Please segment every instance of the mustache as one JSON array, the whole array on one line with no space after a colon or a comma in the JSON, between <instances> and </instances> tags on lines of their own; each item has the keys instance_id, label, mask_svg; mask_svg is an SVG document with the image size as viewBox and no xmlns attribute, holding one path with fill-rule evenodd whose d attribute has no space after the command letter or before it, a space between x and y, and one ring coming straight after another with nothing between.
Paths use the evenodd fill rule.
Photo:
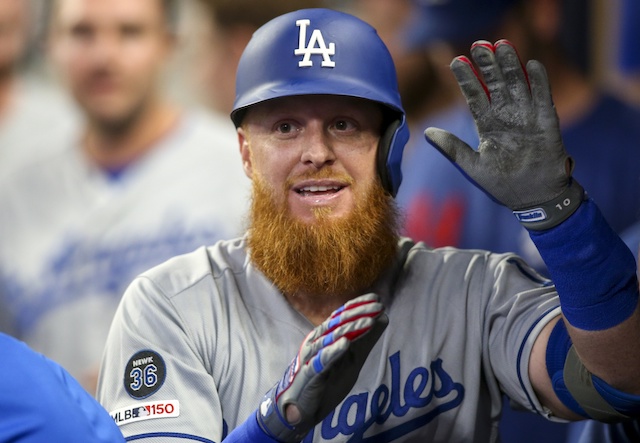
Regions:
<instances>
[{"instance_id":1,"label":"mustache","mask_svg":"<svg viewBox=\"0 0 640 443\"><path fill-rule=\"evenodd\" d=\"M285 188L288 189L292 187L297 183L304 180L333 180L345 183L351 185L356 181L349 174L342 172L336 172L330 167L326 167L316 171L308 171L302 174L287 178L285 182Z\"/></svg>"}]
</instances>

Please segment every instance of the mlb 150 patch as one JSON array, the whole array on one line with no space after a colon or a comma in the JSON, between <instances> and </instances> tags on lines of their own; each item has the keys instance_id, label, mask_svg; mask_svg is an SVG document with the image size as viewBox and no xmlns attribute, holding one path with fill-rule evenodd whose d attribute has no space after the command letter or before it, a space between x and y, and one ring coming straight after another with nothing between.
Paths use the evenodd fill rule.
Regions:
<instances>
[{"instance_id":1,"label":"mlb 150 patch","mask_svg":"<svg viewBox=\"0 0 640 443\"><path fill-rule=\"evenodd\" d=\"M166 373L166 366L163 359L157 352L150 350L143 350L138 352L130 358L125 368L124 381L124 386L129 395L136 399L143 399L157 392L165 381Z\"/></svg>"},{"instance_id":2,"label":"mlb 150 patch","mask_svg":"<svg viewBox=\"0 0 640 443\"><path fill-rule=\"evenodd\" d=\"M140 403L126 407L110 412L110 415L118 426L133 422L151 419L178 417L180 413L179 400L166 400L144 403Z\"/></svg>"}]
</instances>

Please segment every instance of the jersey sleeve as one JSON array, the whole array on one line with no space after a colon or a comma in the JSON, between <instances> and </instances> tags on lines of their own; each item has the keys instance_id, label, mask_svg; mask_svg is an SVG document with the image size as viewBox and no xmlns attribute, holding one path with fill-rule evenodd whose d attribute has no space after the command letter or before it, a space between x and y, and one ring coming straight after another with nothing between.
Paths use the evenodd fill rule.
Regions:
<instances>
[{"instance_id":1,"label":"jersey sleeve","mask_svg":"<svg viewBox=\"0 0 640 443\"><path fill-rule=\"evenodd\" d=\"M514 255L492 255L489 267L494 279L487 279L485 290L491 294L486 308L484 330L484 355L488 356L488 364L484 364L497 380L501 391L507 395L514 408L530 410L551 419L550 413L538 400L531 383L528 370L530 357L533 345L542 329L552 320L560 314L560 306L555 288L549 280L541 276L520 258Z\"/></svg>"},{"instance_id":2,"label":"jersey sleeve","mask_svg":"<svg viewBox=\"0 0 640 443\"><path fill-rule=\"evenodd\" d=\"M31 350L27 345L4 334L0 334L0 352L2 359L0 366L0 412L2 418L0 426L0 442L30 442L37 441L79 443L93 442L98 443L124 443L124 438L107 413L89 393L58 364L42 355Z\"/></svg>"},{"instance_id":3,"label":"jersey sleeve","mask_svg":"<svg viewBox=\"0 0 640 443\"><path fill-rule=\"evenodd\" d=\"M211 374L210 362L203 350L206 346L201 343L176 309L169 294L164 294L160 287L150 279L143 276L135 280L125 293L113 321L103 356L98 387L98 399L108 411L124 435L142 441L164 441L169 435L177 440L211 442L219 443L226 434L217 387Z\"/></svg>"}]
</instances>

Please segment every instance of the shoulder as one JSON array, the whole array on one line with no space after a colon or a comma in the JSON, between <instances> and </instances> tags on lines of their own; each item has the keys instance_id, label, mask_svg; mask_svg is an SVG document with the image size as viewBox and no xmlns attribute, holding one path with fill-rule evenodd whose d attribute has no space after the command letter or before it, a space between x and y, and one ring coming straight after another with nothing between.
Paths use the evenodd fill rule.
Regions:
<instances>
[{"instance_id":1,"label":"shoulder","mask_svg":"<svg viewBox=\"0 0 640 443\"><path fill-rule=\"evenodd\" d=\"M424 242L421 241L414 244L408 252L407 257L407 261L413 264L422 264L432 266L449 266L466 264L471 263L480 263L484 264L501 260L506 258L505 256L488 251L479 249L463 249L451 246L435 248L428 247Z\"/></svg>"},{"instance_id":2,"label":"shoulder","mask_svg":"<svg viewBox=\"0 0 640 443\"><path fill-rule=\"evenodd\" d=\"M181 124L184 131L191 137L195 139L208 140L214 140L219 143L236 145L237 141L236 130L231 120L218 113L211 112L203 109L196 108L183 112Z\"/></svg>"},{"instance_id":3,"label":"shoulder","mask_svg":"<svg viewBox=\"0 0 640 443\"><path fill-rule=\"evenodd\" d=\"M9 167L2 169L3 172L1 180L3 184L10 183L15 186L37 183L39 181L54 181L52 180L62 181L63 177L58 174L68 171L71 168L78 169L78 164L82 164L80 155L77 144L77 139L76 134L69 133L63 136L55 137L49 137L46 145L29 155L14 163Z\"/></svg>"},{"instance_id":4,"label":"shoulder","mask_svg":"<svg viewBox=\"0 0 640 443\"><path fill-rule=\"evenodd\" d=\"M23 367L31 367L35 365L41 366L45 366L45 361L40 355L33 351L24 343L4 333L0 333L0 346L5 364L0 365L0 371L3 375L0 379L3 382L11 382L12 378L8 376L7 372L13 372L20 373Z\"/></svg>"},{"instance_id":5,"label":"shoulder","mask_svg":"<svg viewBox=\"0 0 640 443\"><path fill-rule=\"evenodd\" d=\"M0 349L2 353L3 363L0 367L0 383L2 394L0 398L0 410L4 425L0 431L0 440L23 441L23 435L31 435L34 441L63 441L73 443L82 441L103 442L117 442L124 441L114 422L104 409L58 364L31 349L25 344L9 336L0 333Z\"/></svg>"},{"instance_id":6,"label":"shoulder","mask_svg":"<svg viewBox=\"0 0 640 443\"><path fill-rule=\"evenodd\" d=\"M452 247L430 248L422 242L418 242L409 249L406 261L405 271L413 274L423 282L428 284L440 281L445 281L449 284L457 284L466 285L473 281L482 281L491 286L496 280L514 277L535 286L550 286L551 282L536 271L519 256L513 253L497 253L480 249L463 249Z\"/></svg>"},{"instance_id":7,"label":"shoulder","mask_svg":"<svg viewBox=\"0 0 640 443\"><path fill-rule=\"evenodd\" d=\"M132 286L142 287L151 285L162 296L169 299L177 296L201 284L214 285L217 280L243 273L248 262L246 250L246 242L243 237L230 240L221 240L208 247L201 247L192 252L176 256L158 265L143 273L133 282Z\"/></svg>"}]
</instances>

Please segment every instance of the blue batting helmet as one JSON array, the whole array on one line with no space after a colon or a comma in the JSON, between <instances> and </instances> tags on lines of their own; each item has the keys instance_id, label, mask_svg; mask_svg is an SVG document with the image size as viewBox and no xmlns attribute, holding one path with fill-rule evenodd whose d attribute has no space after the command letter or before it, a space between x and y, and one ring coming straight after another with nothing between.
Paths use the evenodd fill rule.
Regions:
<instances>
[{"instance_id":1,"label":"blue batting helmet","mask_svg":"<svg viewBox=\"0 0 640 443\"><path fill-rule=\"evenodd\" d=\"M243 53L238 66L236 81L236 97L231 117L236 127L240 125L245 111L248 107L267 100L287 96L325 94L355 97L369 100L382 104L390 111L391 121L382 136L378 152L377 169L383 185L391 195L395 196L402 180L401 167L402 152L409 137L409 132L398 89L395 67L388 49L372 27L363 21L349 14L329 9L304 9L279 16L267 23L255 32Z\"/></svg>"}]
</instances>

